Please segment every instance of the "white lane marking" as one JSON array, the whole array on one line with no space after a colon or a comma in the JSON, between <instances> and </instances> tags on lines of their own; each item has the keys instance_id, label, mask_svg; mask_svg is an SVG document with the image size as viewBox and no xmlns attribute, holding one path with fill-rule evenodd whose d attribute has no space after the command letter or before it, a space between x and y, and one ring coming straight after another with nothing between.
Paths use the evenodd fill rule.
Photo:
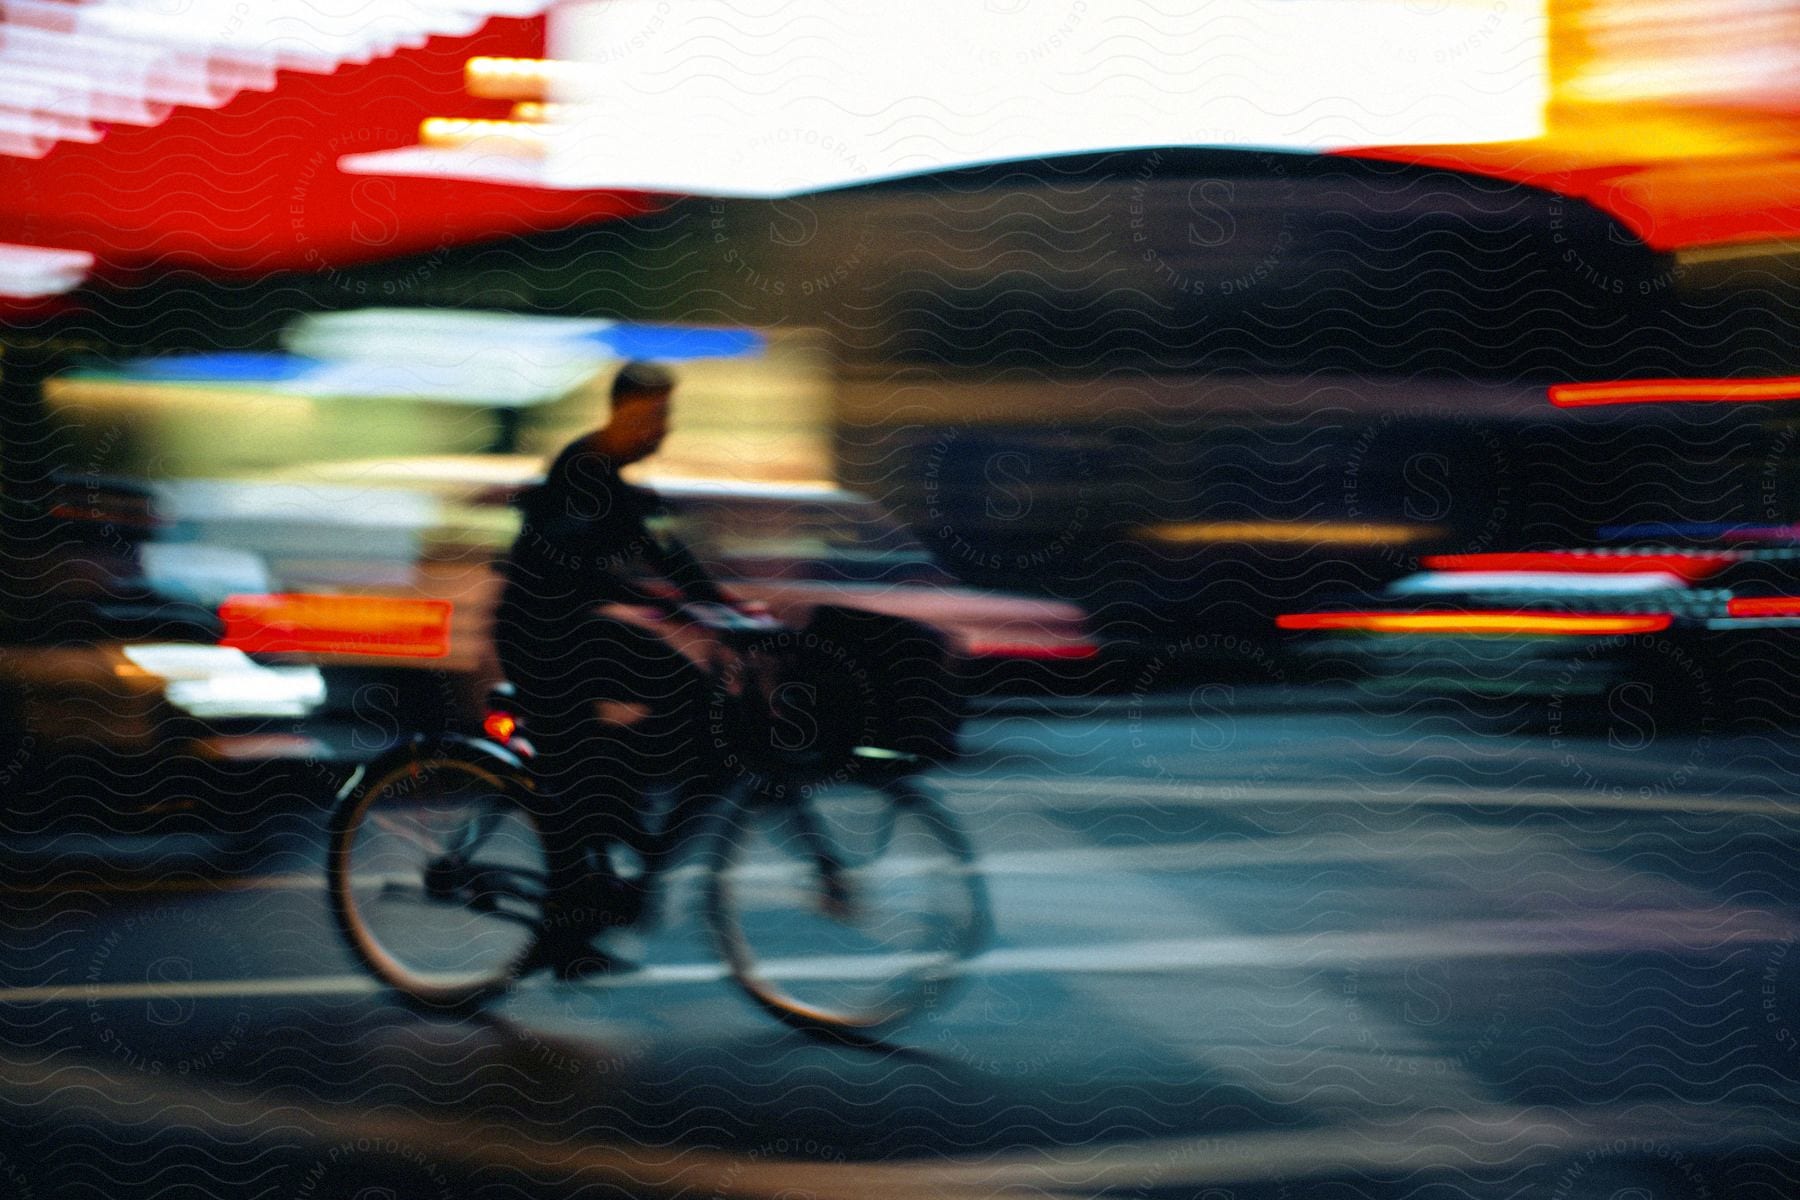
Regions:
<instances>
[{"instance_id":1,"label":"white lane marking","mask_svg":"<svg viewBox=\"0 0 1800 1200\"><path fill-rule=\"evenodd\" d=\"M1701 832L1646 823L1600 831L1527 830L1469 825L1439 825L1427 828L1225 838L1131 846L1072 846L1056 849L985 852L978 862L984 874L1026 876L1075 870L1112 869L1143 872L1176 872L1264 866L1400 861L1516 853L1535 835L1532 854L1626 850L1633 839L1647 835L1679 837L1682 848L1729 842L1749 832L1736 826ZM123 893L227 893L245 891L323 891L323 872L290 872L216 880L96 881L75 885L0 886L0 894L21 893L72 895ZM670 885L690 882L704 873L701 867L685 866L670 872ZM892 860L890 870L903 871L905 860Z\"/></svg>"},{"instance_id":2,"label":"white lane marking","mask_svg":"<svg viewBox=\"0 0 1800 1200\"><path fill-rule=\"evenodd\" d=\"M127 983L107 982L0 989L0 1003L16 1004L85 1002L90 1003L176 998L209 999L228 998L344 995L367 994L382 991L382 985L367 975L341 975L333 976L303 976L260 979L183 981L168 983Z\"/></svg>"},{"instance_id":3,"label":"white lane marking","mask_svg":"<svg viewBox=\"0 0 1800 1200\"><path fill-rule=\"evenodd\" d=\"M1166 873L1268 866L1332 863L1417 862L1429 859L1502 856L1516 861L1528 857L1629 849L1633 838L1655 830L1654 826L1586 833L1533 829L1442 826L1436 828L1247 838L1241 837L1137 846L1073 846L1066 849L988 853L979 856L979 869L986 875L1053 875L1076 869ZM1678 831L1680 848L1690 850L1698 845L1734 841L1745 833L1735 828L1701 833Z\"/></svg>"},{"instance_id":4,"label":"white lane marking","mask_svg":"<svg viewBox=\"0 0 1800 1200\"><path fill-rule=\"evenodd\" d=\"M983 802L981 809L1131 807L1150 802L1187 807L1262 806L1288 804L1334 804L1349 807L1479 807L1518 811L1544 809L1588 809L1678 813L1683 815L1750 814L1800 819L1800 804L1753 794L1700 795L1672 792L1655 795L1613 794L1597 789L1547 789L1531 786L1469 787L1399 782L1381 789L1348 782L1332 787L1248 784L1225 780L1166 781L1114 776L1047 778L995 778L981 783L968 779L933 777L932 782L948 796L966 802Z\"/></svg>"},{"instance_id":5,"label":"white lane marking","mask_svg":"<svg viewBox=\"0 0 1800 1200\"><path fill-rule=\"evenodd\" d=\"M161 893L221 893L268 890L317 890L324 886L322 872L289 872L284 874L209 878L143 879L85 879L79 884L50 882L0 884L0 895L156 894Z\"/></svg>"},{"instance_id":6,"label":"white lane marking","mask_svg":"<svg viewBox=\"0 0 1800 1200\"><path fill-rule=\"evenodd\" d=\"M963 964L962 971L977 974L1164 974L1247 968L1314 969L1354 963L1440 961L1490 957L1531 957L1658 950L1705 954L1748 943L1788 941L1800 936L1800 927L1759 910L1721 909L1709 910L1663 909L1606 911L1559 918L1453 922L1376 931L1144 940L1120 943L1020 947L991 950ZM86 983L0 989L0 1003L14 1004L289 995L363 994L384 990L376 981L357 975L163 983ZM626 975L593 979L584 987L633 988L717 982L729 974L721 963L654 965ZM819 972L821 958L770 961L764 973L771 979L804 978ZM902 956L868 956L860 973L901 965Z\"/></svg>"}]
</instances>

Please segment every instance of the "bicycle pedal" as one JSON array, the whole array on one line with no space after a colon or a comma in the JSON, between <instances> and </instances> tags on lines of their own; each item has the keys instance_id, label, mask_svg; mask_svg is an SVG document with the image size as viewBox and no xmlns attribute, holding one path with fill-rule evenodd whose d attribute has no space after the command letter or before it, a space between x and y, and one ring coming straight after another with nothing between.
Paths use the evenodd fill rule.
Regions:
<instances>
[{"instance_id":1,"label":"bicycle pedal","mask_svg":"<svg viewBox=\"0 0 1800 1200\"><path fill-rule=\"evenodd\" d=\"M552 971L556 979L563 982L576 982L595 976L625 974L643 969L642 963L628 958L591 949L587 949L570 957L564 958L552 964Z\"/></svg>"},{"instance_id":2,"label":"bicycle pedal","mask_svg":"<svg viewBox=\"0 0 1800 1200\"><path fill-rule=\"evenodd\" d=\"M851 889L840 885L834 887L827 885L822 891L820 902L821 911L825 916L846 924L853 923L860 919L861 907Z\"/></svg>"}]
</instances>

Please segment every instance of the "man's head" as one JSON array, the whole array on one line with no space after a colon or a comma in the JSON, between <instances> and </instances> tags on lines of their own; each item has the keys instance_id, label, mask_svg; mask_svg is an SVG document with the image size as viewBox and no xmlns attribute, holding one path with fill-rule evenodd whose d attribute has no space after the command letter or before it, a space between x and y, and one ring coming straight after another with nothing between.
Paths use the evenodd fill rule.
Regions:
<instances>
[{"instance_id":1,"label":"man's head","mask_svg":"<svg viewBox=\"0 0 1800 1200\"><path fill-rule=\"evenodd\" d=\"M631 362L621 369L613 383L611 394L611 414L608 424L593 435L597 448L620 465L637 462L655 453L667 435L670 403L675 384L674 376L660 365L646 362Z\"/></svg>"}]
</instances>

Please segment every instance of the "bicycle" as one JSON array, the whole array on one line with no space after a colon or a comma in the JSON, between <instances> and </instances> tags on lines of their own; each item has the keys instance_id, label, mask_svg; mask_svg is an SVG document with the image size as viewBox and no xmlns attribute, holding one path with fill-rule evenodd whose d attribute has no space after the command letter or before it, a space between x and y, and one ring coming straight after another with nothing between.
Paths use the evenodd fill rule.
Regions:
<instances>
[{"instance_id":1,"label":"bicycle","mask_svg":"<svg viewBox=\"0 0 1800 1200\"><path fill-rule=\"evenodd\" d=\"M918 779L921 759L880 745L794 747L778 736L783 675L793 656L770 651L788 631L759 620L711 622L742 668L738 693L714 698L729 717L718 770L675 802L689 817L607 838L597 859L633 858L652 867L637 879L613 878L649 906L687 851L698 850L704 885L703 916L730 976L757 1006L793 1028L841 1040L877 1042L944 997L962 962L983 948L992 930L985 887L967 836ZM531 769L530 720L502 687L491 695L484 736L417 737L356 771L339 793L329 832L328 889L335 921L361 964L407 1002L429 1009L462 1012L506 993L537 958L550 897L551 846Z\"/></svg>"}]
</instances>

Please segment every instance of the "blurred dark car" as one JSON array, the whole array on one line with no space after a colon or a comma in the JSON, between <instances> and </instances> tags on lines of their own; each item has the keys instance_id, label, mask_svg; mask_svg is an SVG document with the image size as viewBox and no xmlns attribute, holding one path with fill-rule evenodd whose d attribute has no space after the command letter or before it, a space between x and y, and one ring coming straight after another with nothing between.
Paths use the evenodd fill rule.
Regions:
<instances>
[{"instance_id":1,"label":"blurred dark car","mask_svg":"<svg viewBox=\"0 0 1800 1200\"><path fill-rule=\"evenodd\" d=\"M253 840L267 813L327 795L351 762L380 750L353 712L359 680L301 663L263 663L229 641L219 605L226 595L268 593L271 579L259 558L241 549L170 540L148 490L125 480L56 478L40 501L25 510L14 504L0 527L0 554L7 582L0 596L0 835L10 840L83 828L102 833L191 831Z\"/></svg>"}]
</instances>

